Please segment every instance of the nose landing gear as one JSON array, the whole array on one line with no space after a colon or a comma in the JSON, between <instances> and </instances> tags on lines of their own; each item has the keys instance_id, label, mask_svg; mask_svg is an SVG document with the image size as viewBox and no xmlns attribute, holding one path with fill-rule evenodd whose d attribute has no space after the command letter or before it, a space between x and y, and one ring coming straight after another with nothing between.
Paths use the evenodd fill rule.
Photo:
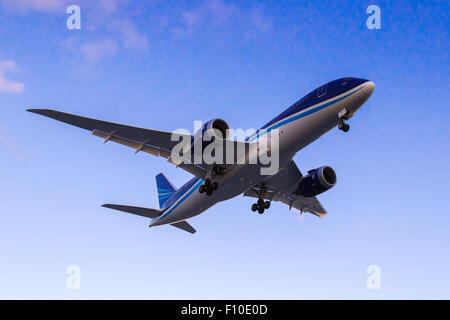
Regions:
<instances>
[{"instance_id":1,"label":"nose landing gear","mask_svg":"<svg viewBox=\"0 0 450 320\"><path fill-rule=\"evenodd\" d=\"M350 128L350 126L344 122L352 117L353 113L354 112L348 112L346 108L343 108L338 114L340 121L338 125L338 128L343 131L346 132L348 132Z\"/></svg>"},{"instance_id":2,"label":"nose landing gear","mask_svg":"<svg viewBox=\"0 0 450 320\"><path fill-rule=\"evenodd\" d=\"M344 132L348 132L350 128L349 124L345 123L345 121L343 120L341 120L338 125L338 128Z\"/></svg>"}]
</instances>

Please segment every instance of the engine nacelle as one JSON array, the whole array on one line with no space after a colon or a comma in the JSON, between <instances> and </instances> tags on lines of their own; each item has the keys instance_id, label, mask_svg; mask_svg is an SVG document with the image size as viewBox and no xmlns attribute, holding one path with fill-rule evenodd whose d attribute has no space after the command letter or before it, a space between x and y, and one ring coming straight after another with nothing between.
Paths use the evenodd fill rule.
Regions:
<instances>
[{"instance_id":1,"label":"engine nacelle","mask_svg":"<svg viewBox=\"0 0 450 320\"><path fill-rule=\"evenodd\" d=\"M309 171L308 170L308 174L304 176L301 180L297 189L294 194L303 196L308 197L312 197L322 193L334 187L337 181L337 177L335 171L331 167L327 166L323 166Z\"/></svg>"},{"instance_id":2,"label":"engine nacelle","mask_svg":"<svg viewBox=\"0 0 450 320\"><path fill-rule=\"evenodd\" d=\"M228 138L229 132L229 125L224 120L220 119L212 119L204 124L194 135L194 141L195 141L200 138L205 137L212 137L220 139L224 139Z\"/></svg>"},{"instance_id":3,"label":"engine nacelle","mask_svg":"<svg viewBox=\"0 0 450 320\"><path fill-rule=\"evenodd\" d=\"M229 134L229 126L224 120L220 119L212 119L204 124L194 135L191 143L190 150L191 155L195 161L200 161L202 158L203 150L213 141L220 140L224 140L228 138Z\"/></svg>"}]
</instances>

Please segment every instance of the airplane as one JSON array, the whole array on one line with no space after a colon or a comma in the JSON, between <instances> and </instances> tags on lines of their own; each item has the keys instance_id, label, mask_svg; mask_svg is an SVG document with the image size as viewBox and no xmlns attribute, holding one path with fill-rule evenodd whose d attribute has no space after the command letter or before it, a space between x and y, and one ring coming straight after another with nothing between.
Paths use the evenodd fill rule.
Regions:
<instances>
[{"instance_id":1,"label":"airplane","mask_svg":"<svg viewBox=\"0 0 450 320\"><path fill-rule=\"evenodd\" d=\"M227 133L230 127L223 119L214 119L207 122L193 135L182 135L192 145L207 132L220 132L224 143L254 145L274 132L278 135L279 169L272 175L261 175L261 164L236 163L223 165L174 161L172 150L177 142L171 138L172 133L118 124L84 117L48 109L28 109L28 111L88 130L94 135L104 139L104 142L112 141L135 149L135 153L144 152L165 158L195 176L178 189L161 173L155 176L160 209L155 209L115 204L103 204L104 207L145 217L151 219L149 227L164 225L170 225L191 233L197 232L186 220L200 214L219 202L242 195L258 199L251 206L251 210L261 214L270 207L272 201L279 201L302 212L308 212L320 217L326 216L327 212L316 196L334 187L337 181L337 175L329 165L310 170L303 176L292 158L296 153L329 131L336 127L346 133L350 128L347 122L368 99L374 91L375 84L370 80L348 77L328 82L307 94L243 141L232 141L228 139ZM247 157L250 149L244 149Z\"/></svg>"}]
</instances>

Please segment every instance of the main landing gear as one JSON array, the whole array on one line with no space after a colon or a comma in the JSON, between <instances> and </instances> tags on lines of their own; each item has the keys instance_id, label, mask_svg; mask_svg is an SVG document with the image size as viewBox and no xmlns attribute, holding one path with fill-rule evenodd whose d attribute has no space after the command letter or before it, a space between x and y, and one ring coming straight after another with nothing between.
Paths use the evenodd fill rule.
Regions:
<instances>
[{"instance_id":1,"label":"main landing gear","mask_svg":"<svg viewBox=\"0 0 450 320\"><path fill-rule=\"evenodd\" d=\"M254 189L253 189L257 194L258 192L258 198L259 198L256 203L252 204L251 209L254 212L258 211L259 215L260 214L264 213L265 209L269 209L271 204L270 201L264 201L264 185L262 185L259 192Z\"/></svg>"},{"instance_id":2,"label":"main landing gear","mask_svg":"<svg viewBox=\"0 0 450 320\"><path fill-rule=\"evenodd\" d=\"M260 214L264 213L265 209L269 209L270 207L270 201L265 201L262 199L258 199L258 200L256 203L252 204L251 209L254 212L258 211L259 215Z\"/></svg>"},{"instance_id":3,"label":"main landing gear","mask_svg":"<svg viewBox=\"0 0 450 320\"><path fill-rule=\"evenodd\" d=\"M201 193L205 193L205 191L208 196L211 196L214 190L217 190L218 186L218 184L215 180L213 183L210 179L206 179L204 183L199 188L199 192Z\"/></svg>"},{"instance_id":4,"label":"main landing gear","mask_svg":"<svg viewBox=\"0 0 450 320\"><path fill-rule=\"evenodd\" d=\"M350 128L349 124L345 123L345 121L343 120L341 120L338 125L338 128L344 132L348 132Z\"/></svg>"},{"instance_id":5,"label":"main landing gear","mask_svg":"<svg viewBox=\"0 0 450 320\"><path fill-rule=\"evenodd\" d=\"M204 184L202 184L199 188L199 192L202 193L206 193L210 197L215 189L216 191L219 185L217 181L211 181L211 179L215 180L214 179L216 176L225 174L224 173L225 169L226 168L215 165L209 169L207 176L210 178L206 178Z\"/></svg>"}]
</instances>

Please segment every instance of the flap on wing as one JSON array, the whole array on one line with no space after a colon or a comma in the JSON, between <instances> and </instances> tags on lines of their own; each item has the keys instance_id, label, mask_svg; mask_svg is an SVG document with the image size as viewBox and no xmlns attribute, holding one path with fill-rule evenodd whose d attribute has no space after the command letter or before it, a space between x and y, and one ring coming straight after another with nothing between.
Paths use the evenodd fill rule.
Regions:
<instances>
[{"instance_id":1,"label":"flap on wing","mask_svg":"<svg viewBox=\"0 0 450 320\"><path fill-rule=\"evenodd\" d=\"M114 133L107 133L96 130L92 130L92 135L105 139L105 142L112 141L129 147L135 149L135 154L141 151L147 153L151 154L155 156L160 156L166 158L169 162L174 164L199 178L204 179L206 174L206 170L202 167L193 163L185 162L178 164L174 163L171 159L171 151L164 148L158 147L150 144L147 140L143 142L136 141L123 137L119 136Z\"/></svg>"},{"instance_id":2,"label":"flap on wing","mask_svg":"<svg viewBox=\"0 0 450 320\"><path fill-rule=\"evenodd\" d=\"M162 211L163 210L154 209L139 207L123 205L111 204L103 204L102 207L104 207L112 209L129 213L149 218L153 219L156 218L161 215Z\"/></svg>"},{"instance_id":3,"label":"flap on wing","mask_svg":"<svg viewBox=\"0 0 450 320\"><path fill-rule=\"evenodd\" d=\"M185 221L180 221L182 222L179 222L171 224L171 225L175 227L183 230L193 234L193 233L197 232L196 231L189 223Z\"/></svg>"},{"instance_id":4,"label":"flap on wing","mask_svg":"<svg viewBox=\"0 0 450 320\"><path fill-rule=\"evenodd\" d=\"M118 143L135 149L135 153L142 151L151 154L155 156L160 156L161 148L148 144L147 141L141 142L136 141L115 135L115 133L107 133L97 130L93 130L92 133L95 136L105 139L104 143L110 141Z\"/></svg>"}]
</instances>

